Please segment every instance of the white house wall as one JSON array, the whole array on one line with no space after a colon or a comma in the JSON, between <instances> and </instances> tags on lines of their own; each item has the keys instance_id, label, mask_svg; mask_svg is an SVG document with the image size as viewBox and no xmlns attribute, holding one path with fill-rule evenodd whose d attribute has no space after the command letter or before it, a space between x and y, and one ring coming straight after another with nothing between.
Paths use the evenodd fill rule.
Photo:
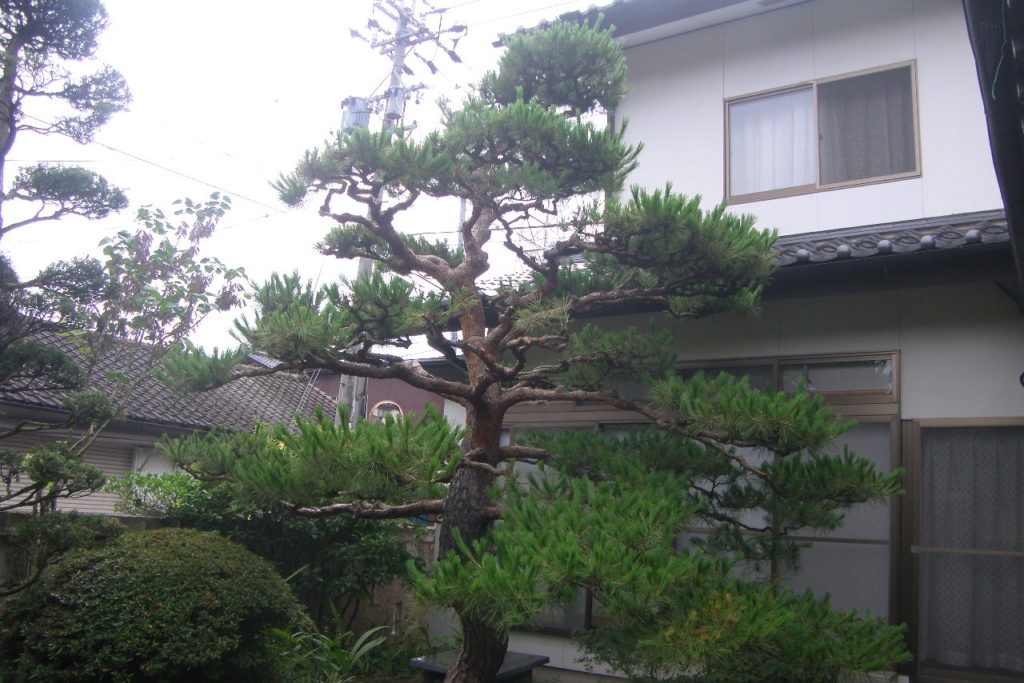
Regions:
<instances>
[{"instance_id":1,"label":"white house wall","mask_svg":"<svg viewBox=\"0 0 1024 683\"><path fill-rule=\"evenodd\" d=\"M719 202L725 194L725 103L727 99L901 62L916 62L921 177L735 205L736 210L757 215L760 224L790 234L1000 208L1001 201L994 175L977 79L960 0L814 0L794 6L626 49L631 89L616 115L628 121L627 140L647 143L630 182L654 189L671 180L677 191L703 195L708 202Z\"/></svg>"},{"instance_id":2,"label":"white house wall","mask_svg":"<svg viewBox=\"0 0 1024 683\"><path fill-rule=\"evenodd\" d=\"M898 351L900 355L901 418L908 419L964 417L1015 417L1024 415L1024 390L1019 379L1024 369L1024 317L1015 304L994 282L984 282L767 302L757 317L719 316L697 321L678 321L663 317L663 325L676 333L681 360L693 361ZM609 326L647 328L648 317L635 316L610 319Z\"/></svg>"}]
</instances>

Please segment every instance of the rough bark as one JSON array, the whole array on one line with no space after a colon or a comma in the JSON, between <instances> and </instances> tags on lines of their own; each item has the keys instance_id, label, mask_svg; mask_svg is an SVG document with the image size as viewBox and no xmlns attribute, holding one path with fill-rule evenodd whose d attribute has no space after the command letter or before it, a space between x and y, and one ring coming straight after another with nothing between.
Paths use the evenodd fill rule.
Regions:
<instances>
[{"instance_id":1,"label":"rough bark","mask_svg":"<svg viewBox=\"0 0 1024 683\"><path fill-rule=\"evenodd\" d=\"M463 643L460 649L455 663L445 677L445 683L492 683L503 662L508 643L508 635L495 630L482 621L469 617L460 617L463 635Z\"/></svg>"}]
</instances>

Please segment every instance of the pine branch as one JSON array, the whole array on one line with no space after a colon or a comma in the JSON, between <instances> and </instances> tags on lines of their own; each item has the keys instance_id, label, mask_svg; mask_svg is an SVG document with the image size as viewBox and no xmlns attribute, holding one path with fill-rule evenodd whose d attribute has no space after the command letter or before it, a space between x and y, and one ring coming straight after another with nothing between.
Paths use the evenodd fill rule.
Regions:
<instances>
[{"instance_id":1,"label":"pine branch","mask_svg":"<svg viewBox=\"0 0 1024 683\"><path fill-rule=\"evenodd\" d=\"M510 460L527 461L540 461L549 458L551 454L547 450L540 448L525 446L512 445L508 446L503 446L499 449L502 461Z\"/></svg>"},{"instance_id":2,"label":"pine branch","mask_svg":"<svg viewBox=\"0 0 1024 683\"><path fill-rule=\"evenodd\" d=\"M400 505L390 505L379 502L357 501L346 503L338 503L316 507L300 507L283 501L282 505L298 515L306 517L323 517L341 514L348 514L365 519L395 519L433 514L441 514L444 510L444 499L419 501Z\"/></svg>"}]
</instances>

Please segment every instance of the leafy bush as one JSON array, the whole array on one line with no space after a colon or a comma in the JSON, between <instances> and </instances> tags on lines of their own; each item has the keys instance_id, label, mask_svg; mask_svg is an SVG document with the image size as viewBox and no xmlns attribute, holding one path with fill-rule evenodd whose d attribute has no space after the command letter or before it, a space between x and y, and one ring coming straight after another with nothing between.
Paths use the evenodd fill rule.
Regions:
<instances>
[{"instance_id":1,"label":"leafy bush","mask_svg":"<svg viewBox=\"0 0 1024 683\"><path fill-rule=\"evenodd\" d=\"M291 683L351 683L357 680L356 675L368 670L363 665L368 654L385 642L386 637L376 635L387 628L382 626L367 631L353 640L353 634L345 633L333 638L314 630L300 631L292 633L279 629L272 629L269 634L273 640L272 648L282 668L285 679Z\"/></svg>"},{"instance_id":2,"label":"leafy bush","mask_svg":"<svg viewBox=\"0 0 1024 683\"><path fill-rule=\"evenodd\" d=\"M118 510L130 514L162 517L175 525L218 532L267 560L286 578L294 594L306 607L321 631L336 628L336 616L354 613L357 601L369 597L374 589L406 574L405 567L411 556L394 533L397 523L385 524L343 516L320 518L302 518L285 511L263 510L253 505L235 502L227 486L205 484L182 472L159 475L130 474L109 483L107 489L122 497Z\"/></svg>"},{"instance_id":3,"label":"leafy bush","mask_svg":"<svg viewBox=\"0 0 1024 683\"><path fill-rule=\"evenodd\" d=\"M75 511L55 511L47 514L30 516L16 515L10 521L17 520L12 531L4 534L3 540L12 556L8 563L10 574L7 581L0 583L0 598L25 589L38 579L45 567L58 561L67 552L76 548L89 546L122 533L127 529L116 520L100 516L82 515Z\"/></svg>"},{"instance_id":4,"label":"leafy bush","mask_svg":"<svg viewBox=\"0 0 1024 683\"><path fill-rule=\"evenodd\" d=\"M8 650L4 666L12 677L51 681L268 681L277 678L263 633L268 628L302 629L310 625L288 588L268 563L215 533L181 529L162 530L124 534L103 547L70 553L34 586L6 603L0 633Z\"/></svg>"}]
</instances>

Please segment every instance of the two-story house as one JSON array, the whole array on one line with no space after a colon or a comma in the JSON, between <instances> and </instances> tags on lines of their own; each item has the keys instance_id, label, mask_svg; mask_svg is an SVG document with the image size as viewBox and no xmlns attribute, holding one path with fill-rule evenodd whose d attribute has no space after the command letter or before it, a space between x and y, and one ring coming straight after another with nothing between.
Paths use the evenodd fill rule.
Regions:
<instances>
[{"instance_id":1,"label":"two-story house","mask_svg":"<svg viewBox=\"0 0 1024 683\"><path fill-rule=\"evenodd\" d=\"M758 318L717 317L697 322L663 322L678 335L680 352L688 366L746 374L757 384L784 389L802 380L859 424L841 440L885 470L904 467L906 495L888 504L854 509L842 530L828 536L807 535L802 571L785 579L790 587L830 593L836 609L865 609L896 622L907 623L915 661L904 673L919 681L1024 679L1024 320L1011 240L990 149L982 91L962 0L619 0L611 5L561 17L571 21L593 20L601 13L625 44L631 90L613 117L629 122L627 138L646 145L630 182L656 189L669 180L674 188L758 217L760 226L779 229L779 271ZM611 410L578 405L557 413L526 408L510 414L508 424L620 429L625 418ZM542 653L566 671L579 668L572 644L553 635L517 634L511 648ZM550 616L548 626L568 630L585 626L593 615L584 597ZM610 324L646 326L638 316L621 316Z\"/></svg>"}]
</instances>

